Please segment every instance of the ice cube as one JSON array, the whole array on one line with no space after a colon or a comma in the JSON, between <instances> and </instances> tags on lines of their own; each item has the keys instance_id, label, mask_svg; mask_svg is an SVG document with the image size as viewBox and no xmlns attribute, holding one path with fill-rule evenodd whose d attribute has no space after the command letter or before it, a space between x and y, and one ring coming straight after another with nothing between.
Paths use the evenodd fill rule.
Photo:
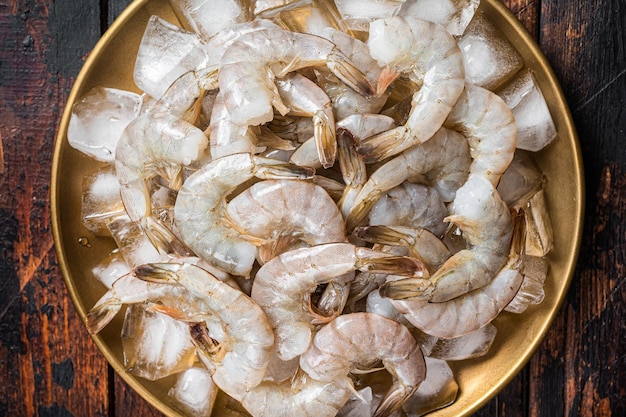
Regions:
<instances>
[{"instance_id":1,"label":"ice cube","mask_svg":"<svg viewBox=\"0 0 626 417\"><path fill-rule=\"evenodd\" d=\"M136 85L143 91L155 99L161 98L167 89L183 74L201 67L206 63L207 58L197 34L186 31L175 25L157 16L153 16L149 19L139 46L133 74Z\"/></svg>"},{"instance_id":2,"label":"ice cube","mask_svg":"<svg viewBox=\"0 0 626 417\"><path fill-rule=\"evenodd\" d=\"M195 417L211 417L213 406L215 402L218 391L217 387L214 383L208 370L197 367L192 367L181 373L177 376L177 380L175 384L168 392L168 396L176 402L176 406L187 415Z\"/></svg>"},{"instance_id":3,"label":"ice cube","mask_svg":"<svg viewBox=\"0 0 626 417\"><path fill-rule=\"evenodd\" d=\"M402 408L408 416L415 417L424 415L451 404L455 401L459 388L452 371L446 361L427 357L425 357L427 372L426 378L420 385L417 391L404 404Z\"/></svg>"},{"instance_id":4,"label":"ice cube","mask_svg":"<svg viewBox=\"0 0 626 417\"><path fill-rule=\"evenodd\" d=\"M117 143L124 129L139 113L142 102L141 96L132 92L112 88L94 87L73 106L67 134L69 144L76 149L100 161L112 163L115 158L115 151Z\"/></svg>"},{"instance_id":5,"label":"ice cube","mask_svg":"<svg viewBox=\"0 0 626 417\"><path fill-rule=\"evenodd\" d=\"M520 288L513 300L509 303L505 309L506 311L518 314L523 313L531 305L535 305L541 303L545 297L544 286L549 267L549 263L545 258L525 255L523 258L524 266L524 279Z\"/></svg>"},{"instance_id":6,"label":"ice cube","mask_svg":"<svg viewBox=\"0 0 626 417\"><path fill-rule=\"evenodd\" d=\"M547 255L551 249L553 244L553 231L549 213L547 208L547 204L544 190L540 190L530 199L525 210L527 230L526 238L525 253L528 255L541 257Z\"/></svg>"},{"instance_id":7,"label":"ice cube","mask_svg":"<svg viewBox=\"0 0 626 417\"><path fill-rule=\"evenodd\" d=\"M130 268L144 264L165 261L137 223L133 222L126 216L115 220L109 223L108 227L123 257Z\"/></svg>"},{"instance_id":8,"label":"ice cube","mask_svg":"<svg viewBox=\"0 0 626 417\"><path fill-rule=\"evenodd\" d=\"M234 24L250 21L253 17L251 8L249 6L250 2L245 0L170 0L171 5L178 17L184 24L187 27L195 32L205 41L226 28Z\"/></svg>"},{"instance_id":9,"label":"ice cube","mask_svg":"<svg viewBox=\"0 0 626 417\"><path fill-rule=\"evenodd\" d=\"M532 70L526 70L519 73L497 93L512 110L516 122L518 134L517 148L537 152L553 142L557 135L556 127L552 118L548 105Z\"/></svg>"},{"instance_id":10,"label":"ice cube","mask_svg":"<svg viewBox=\"0 0 626 417\"><path fill-rule=\"evenodd\" d=\"M487 325L469 334L450 339L439 339L433 348L429 356L433 358L451 361L462 360L482 356L486 354L494 341L497 331L496 327L491 324Z\"/></svg>"},{"instance_id":11,"label":"ice cube","mask_svg":"<svg viewBox=\"0 0 626 417\"><path fill-rule=\"evenodd\" d=\"M300 5L296 7L291 7L276 13L274 20L281 26L295 32L307 33L319 36L325 37L325 29L332 28L349 34L349 30L341 18L335 7L328 0L325 5L318 1L313 1L310 5Z\"/></svg>"},{"instance_id":12,"label":"ice cube","mask_svg":"<svg viewBox=\"0 0 626 417\"><path fill-rule=\"evenodd\" d=\"M404 16L411 16L441 24L452 36L461 36L472 19L480 3L480 0L407 0L400 10L399 15Z\"/></svg>"},{"instance_id":13,"label":"ice cube","mask_svg":"<svg viewBox=\"0 0 626 417\"><path fill-rule=\"evenodd\" d=\"M542 188L545 180L544 176L529 152L521 150L517 150L514 155L512 162L502 176L497 188L500 195L509 207L525 207L531 197Z\"/></svg>"},{"instance_id":14,"label":"ice cube","mask_svg":"<svg viewBox=\"0 0 626 417\"><path fill-rule=\"evenodd\" d=\"M195 349L191 339L188 324L171 318L163 314L145 310L142 304L133 304L127 308L121 335L123 348L124 365L128 371L135 375L151 380L156 380L187 369L191 367L195 360Z\"/></svg>"},{"instance_id":15,"label":"ice cube","mask_svg":"<svg viewBox=\"0 0 626 417\"><path fill-rule=\"evenodd\" d=\"M111 253L94 267L92 269L93 276L99 281L104 284L107 289L111 289L114 282L121 277L127 274L130 270L119 250L116 250Z\"/></svg>"},{"instance_id":16,"label":"ice cube","mask_svg":"<svg viewBox=\"0 0 626 417\"><path fill-rule=\"evenodd\" d=\"M254 14L261 17L266 19L274 17L278 12L302 5L310 4L312 2L309 0L254 0Z\"/></svg>"},{"instance_id":17,"label":"ice cube","mask_svg":"<svg viewBox=\"0 0 626 417\"><path fill-rule=\"evenodd\" d=\"M524 65L523 58L504 36L488 18L478 12L472 20L459 40L458 45L462 52L465 68L465 75L467 81L492 91L515 75Z\"/></svg>"},{"instance_id":18,"label":"ice cube","mask_svg":"<svg viewBox=\"0 0 626 417\"><path fill-rule=\"evenodd\" d=\"M407 0L363 0L359 1L347 0L334 0L337 8L343 20L350 29L358 31L368 31L370 22L377 19L388 17L397 16L403 4Z\"/></svg>"},{"instance_id":19,"label":"ice cube","mask_svg":"<svg viewBox=\"0 0 626 417\"><path fill-rule=\"evenodd\" d=\"M98 236L111 236L107 226L111 221L126 214L120 195L120 185L115 173L115 169L113 165L108 165L83 177L81 212L81 219L83 224L89 231Z\"/></svg>"}]
</instances>

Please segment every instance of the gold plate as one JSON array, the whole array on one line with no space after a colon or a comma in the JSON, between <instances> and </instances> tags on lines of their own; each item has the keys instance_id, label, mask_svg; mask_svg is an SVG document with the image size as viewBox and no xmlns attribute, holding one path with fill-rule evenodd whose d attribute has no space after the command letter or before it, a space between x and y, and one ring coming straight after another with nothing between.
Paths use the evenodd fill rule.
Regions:
<instances>
[{"instance_id":1,"label":"gold plate","mask_svg":"<svg viewBox=\"0 0 626 417\"><path fill-rule=\"evenodd\" d=\"M580 148L567 103L551 67L535 42L515 16L499 0L483 0L482 9L523 56L526 66L533 70L544 94L558 131L558 138L535 156L548 181L546 185L547 202L554 229L554 247L548 257L550 268L545 287L546 298L540 305L531 307L521 315L503 313L494 321L499 334L488 355L481 358L452 363L460 389L456 403L436 412L432 416L463 416L473 414L507 384L523 368L546 334L562 303L572 278L581 241L584 202L583 173ZM150 15L158 15L172 22L177 22L167 0L135 0L119 17L96 45L78 76L67 103L56 138L51 181L51 203L53 235L59 262L69 293L81 319L85 319L88 310L104 292L102 285L90 277L90 270L116 247L111 239L93 237L80 222L82 177L95 168L95 161L70 147L67 140L67 130L73 104L93 87L102 86L137 91L132 75L137 49ZM150 382L126 373L123 366L120 332L123 313L92 339L118 374L147 401L167 415L181 416L166 400L166 393L173 379ZM217 402L214 416L225 415Z\"/></svg>"}]
</instances>

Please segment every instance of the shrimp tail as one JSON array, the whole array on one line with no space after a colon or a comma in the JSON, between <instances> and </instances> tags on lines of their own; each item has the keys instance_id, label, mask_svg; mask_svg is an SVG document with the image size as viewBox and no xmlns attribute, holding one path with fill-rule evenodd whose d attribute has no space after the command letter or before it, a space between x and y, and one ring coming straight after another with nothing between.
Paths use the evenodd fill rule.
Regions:
<instances>
[{"instance_id":1,"label":"shrimp tail","mask_svg":"<svg viewBox=\"0 0 626 417\"><path fill-rule=\"evenodd\" d=\"M390 256L386 257L382 257L363 259L357 262L357 268L362 271L366 271L380 273L403 276L412 276L410 277L422 276L426 270L425 266L418 259L402 256Z\"/></svg>"},{"instance_id":2,"label":"shrimp tail","mask_svg":"<svg viewBox=\"0 0 626 417\"><path fill-rule=\"evenodd\" d=\"M400 245L404 246L413 244L413 238L407 234L390 227L377 225L375 226L369 226L356 228L354 232L355 236L362 240L372 243L377 243L385 245L399 246Z\"/></svg>"},{"instance_id":3,"label":"shrimp tail","mask_svg":"<svg viewBox=\"0 0 626 417\"><path fill-rule=\"evenodd\" d=\"M203 365L212 373L215 371L215 364L221 362L227 352L226 351L221 344L211 337L206 323L198 323L190 324L189 328L192 341L197 350L198 356Z\"/></svg>"},{"instance_id":4,"label":"shrimp tail","mask_svg":"<svg viewBox=\"0 0 626 417\"><path fill-rule=\"evenodd\" d=\"M135 277L148 282L159 283L165 283L170 284L178 282L176 273L171 267L178 264L158 263L152 263L150 264L146 264L140 265L134 268L132 273Z\"/></svg>"},{"instance_id":5,"label":"shrimp tail","mask_svg":"<svg viewBox=\"0 0 626 417\"><path fill-rule=\"evenodd\" d=\"M362 139L357 146L357 151L362 157L366 163L370 164L380 161L397 154L415 144L416 144L415 138L412 137L410 130L405 124L375 135Z\"/></svg>"},{"instance_id":6,"label":"shrimp tail","mask_svg":"<svg viewBox=\"0 0 626 417\"><path fill-rule=\"evenodd\" d=\"M335 161L337 152L337 143L335 131L330 127L335 124L330 122L328 115L321 111L317 111L313 116L314 130L314 136L321 165L325 168L331 168Z\"/></svg>"},{"instance_id":7,"label":"shrimp tail","mask_svg":"<svg viewBox=\"0 0 626 417\"><path fill-rule=\"evenodd\" d=\"M256 166L255 174L259 177L265 179L299 179L301 180L314 178L315 170L312 168L299 166L294 164L284 163L280 164L272 163L265 164L262 162ZM261 159L257 158L257 162Z\"/></svg>"},{"instance_id":8,"label":"shrimp tail","mask_svg":"<svg viewBox=\"0 0 626 417\"><path fill-rule=\"evenodd\" d=\"M330 53L327 59L327 66L338 78L352 89L364 97L369 98L375 94L376 90L364 74L342 53L336 50L334 52Z\"/></svg>"},{"instance_id":9,"label":"shrimp tail","mask_svg":"<svg viewBox=\"0 0 626 417\"><path fill-rule=\"evenodd\" d=\"M182 257L191 256L192 252L163 222L151 216L146 216L139 221L142 229L152 244L159 252L167 254L174 254Z\"/></svg>"},{"instance_id":10,"label":"shrimp tail","mask_svg":"<svg viewBox=\"0 0 626 417\"><path fill-rule=\"evenodd\" d=\"M394 382L386 394L381 401L372 417L387 417L391 415L402 406L403 403L410 398L419 386L409 387L403 385L398 381L394 381Z\"/></svg>"},{"instance_id":11,"label":"shrimp tail","mask_svg":"<svg viewBox=\"0 0 626 417\"><path fill-rule=\"evenodd\" d=\"M432 280L414 277L394 281L388 281L380 287L380 294L384 297L398 300L405 299L427 300L429 299L434 288Z\"/></svg>"},{"instance_id":12,"label":"shrimp tail","mask_svg":"<svg viewBox=\"0 0 626 417\"><path fill-rule=\"evenodd\" d=\"M87 314L87 328L90 334L97 334L113 319L120 310L123 304L114 299L110 299L93 307Z\"/></svg>"},{"instance_id":13,"label":"shrimp tail","mask_svg":"<svg viewBox=\"0 0 626 417\"><path fill-rule=\"evenodd\" d=\"M383 68L379 76L377 84L376 95L382 95L387 89L402 73L388 66Z\"/></svg>"}]
</instances>

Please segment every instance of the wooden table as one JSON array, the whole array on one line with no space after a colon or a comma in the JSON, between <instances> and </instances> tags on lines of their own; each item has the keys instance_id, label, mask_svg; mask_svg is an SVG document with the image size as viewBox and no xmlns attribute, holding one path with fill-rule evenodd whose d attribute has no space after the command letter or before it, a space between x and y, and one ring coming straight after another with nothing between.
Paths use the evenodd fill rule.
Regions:
<instances>
[{"instance_id":1,"label":"wooden table","mask_svg":"<svg viewBox=\"0 0 626 417\"><path fill-rule=\"evenodd\" d=\"M126 416L156 416L160 414L139 397L113 372L95 346L69 300L57 262L50 227L49 182L55 134L70 88L87 55L105 29L130 1L126 0L0 0L0 281L0 416ZM579 133L586 174L586 221L580 257L570 291L547 337L523 371L476 415L483 416L610 416L626 416L626 246L625 194L626 190L626 3L622 0L504 0L505 4L517 15L541 46L563 87Z\"/></svg>"}]
</instances>

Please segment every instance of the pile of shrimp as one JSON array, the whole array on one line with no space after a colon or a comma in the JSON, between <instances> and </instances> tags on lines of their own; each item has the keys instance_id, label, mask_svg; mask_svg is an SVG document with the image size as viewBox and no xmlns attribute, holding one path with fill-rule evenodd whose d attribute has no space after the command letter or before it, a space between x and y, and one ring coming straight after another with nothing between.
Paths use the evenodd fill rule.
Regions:
<instances>
[{"instance_id":1,"label":"pile of shrimp","mask_svg":"<svg viewBox=\"0 0 626 417\"><path fill-rule=\"evenodd\" d=\"M358 20L360 30L351 29L341 18L314 34L288 27L279 17L294 10L290 1L255 1L254 10L208 38L200 36L204 57L166 86L161 97L144 96L142 111L125 129L116 145L114 165L124 210L114 221L134 225L137 234L151 243L153 251L127 262L127 268L88 313L87 326L96 335L126 306L151 314L163 315L185 325L192 355L171 372L200 367L209 373L211 383L229 397L229 406L253 416L321 416L352 415L346 405L362 404L358 416L416 416L450 404L458 389L452 379L442 380L448 357L433 346L467 345L474 334L495 334L492 322L517 296L525 280L526 215L520 202L505 201L497 188L516 154L517 129L511 110L497 94L467 81L458 38L441 24L398 13L391 2L381 1L380 14ZM319 10L332 2L296 2L296 6ZM343 0L323 16L335 16L351 2ZM210 415L216 396L203 409L191 415ZM156 193L167 189L169 203L157 203Z\"/></svg>"}]
</instances>

